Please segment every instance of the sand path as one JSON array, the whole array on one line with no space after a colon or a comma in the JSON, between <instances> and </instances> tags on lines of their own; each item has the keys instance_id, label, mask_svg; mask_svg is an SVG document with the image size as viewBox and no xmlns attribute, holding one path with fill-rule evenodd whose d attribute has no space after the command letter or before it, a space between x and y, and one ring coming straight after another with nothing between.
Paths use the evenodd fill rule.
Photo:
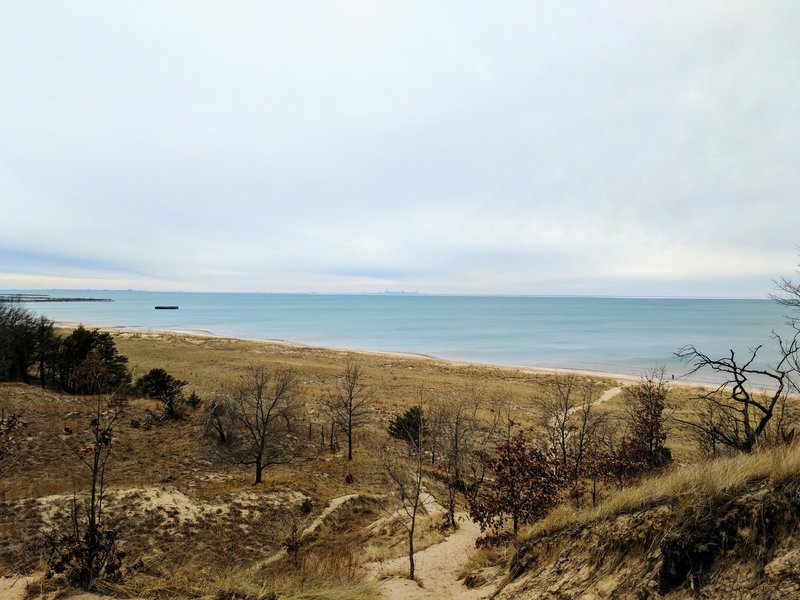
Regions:
<instances>
[{"instance_id":1,"label":"sand path","mask_svg":"<svg viewBox=\"0 0 800 600\"><path fill-rule=\"evenodd\" d=\"M475 541L480 533L479 527L462 513L458 515L459 529L443 541L415 554L416 574L421 584L398 575L386 576L408 571L408 557L404 556L380 563L371 563L368 567L370 577L378 580L379 587L386 600L451 599L479 599L487 597L491 593L492 588L467 589L457 577L460 570L475 551Z\"/></svg>"},{"instance_id":2,"label":"sand path","mask_svg":"<svg viewBox=\"0 0 800 600\"><path fill-rule=\"evenodd\" d=\"M302 533L303 537L309 535L317 530L322 524L325 518L337 509L343 504L351 500L359 497L359 494L351 494L331 499L327 506L322 512Z\"/></svg>"},{"instance_id":3,"label":"sand path","mask_svg":"<svg viewBox=\"0 0 800 600\"><path fill-rule=\"evenodd\" d=\"M613 387L603 393L594 404L596 405L608 401L616 396L622 391L622 387Z\"/></svg>"}]
</instances>

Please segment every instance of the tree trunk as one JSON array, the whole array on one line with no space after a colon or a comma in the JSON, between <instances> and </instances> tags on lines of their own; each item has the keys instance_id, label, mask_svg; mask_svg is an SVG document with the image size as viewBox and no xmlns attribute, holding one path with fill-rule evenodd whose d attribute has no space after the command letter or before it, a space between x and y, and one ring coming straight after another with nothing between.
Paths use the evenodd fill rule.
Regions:
<instances>
[{"instance_id":1,"label":"tree trunk","mask_svg":"<svg viewBox=\"0 0 800 600\"><path fill-rule=\"evenodd\" d=\"M412 527L409 531L409 579L413 580L415 576L415 571L414 548L414 528Z\"/></svg>"},{"instance_id":2,"label":"tree trunk","mask_svg":"<svg viewBox=\"0 0 800 600\"><path fill-rule=\"evenodd\" d=\"M352 415L352 411L349 418L347 435L348 439L348 460L352 460L352 440L353 436Z\"/></svg>"},{"instance_id":3,"label":"tree trunk","mask_svg":"<svg viewBox=\"0 0 800 600\"><path fill-rule=\"evenodd\" d=\"M22 379L25 384L30 384L30 378L27 370L27 366L24 359L21 355L18 359L18 369L20 373Z\"/></svg>"},{"instance_id":4,"label":"tree trunk","mask_svg":"<svg viewBox=\"0 0 800 600\"><path fill-rule=\"evenodd\" d=\"M39 369L40 383L43 390L46 386L45 367L45 358L42 356L40 356L39 363Z\"/></svg>"},{"instance_id":5,"label":"tree trunk","mask_svg":"<svg viewBox=\"0 0 800 600\"><path fill-rule=\"evenodd\" d=\"M455 512L455 486L452 484L448 490L448 518L450 526L454 531L456 529Z\"/></svg>"},{"instance_id":6,"label":"tree trunk","mask_svg":"<svg viewBox=\"0 0 800 600\"><path fill-rule=\"evenodd\" d=\"M262 473L263 467L260 459L259 458L256 462L256 467L255 484L258 484L262 482Z\"/></svg>"}]
</instances>

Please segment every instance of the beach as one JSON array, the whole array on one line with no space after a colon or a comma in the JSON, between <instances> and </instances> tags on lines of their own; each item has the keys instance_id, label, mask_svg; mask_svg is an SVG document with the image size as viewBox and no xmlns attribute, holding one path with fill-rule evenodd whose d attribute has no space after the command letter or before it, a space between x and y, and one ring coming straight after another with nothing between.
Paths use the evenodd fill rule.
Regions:
<instances>
[{"instance_id":1,"label":"beach","mask_svg":"<svg viewBox=\"0 0 800 600\"><path fill-rule=\"evenodd\" d=\"M522 368L567 369L601 375L612 374L639 379L642 374L664 366L667 377L679 380L690 369L673 354L688 343L712 355L727 355L732 348L739 354L763 343L758 360L773 361L775 346L769 335L786 323L782 308L767 300L529 297L334 295L294 294L205 294L126 292L102 292L114 302L33 304L27 307L56 321L72 324L82 323L109 329L139 331L169 331L253 340L277 340L308 346L429 356L451 361ZM693 382L715 383L705 372L690 377ZM153 310L157 305L176 305L179 310Z\"/></svg>"}]
</instances>

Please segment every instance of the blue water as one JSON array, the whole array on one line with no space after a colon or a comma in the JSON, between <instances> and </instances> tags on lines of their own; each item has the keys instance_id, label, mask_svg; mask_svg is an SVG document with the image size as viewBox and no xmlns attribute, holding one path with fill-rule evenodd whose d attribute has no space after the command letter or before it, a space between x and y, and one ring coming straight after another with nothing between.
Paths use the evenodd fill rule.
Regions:
<instances>
[{"instance_id":1,"label":"blue water","mask_svg":"<svg viewBox=\"0 0 800 600\"><path fill-rule=\"evenodd\" d=\"M26 304L29 309L58 321L80 322L97 326L171 330L200 329L226 336L254 339L279 339L302 344L358 349L410 352L454 360L506 365L569 368L637 375L661 365L678 378L688 370L672 356L684 344L693 344L713 357L727 355L731 348L742 354L758 344L766 344L762 354L767 362L775 356L770 339L771 330L787 331L786 309L769 300L669 299L562 297L481 297L467 296L172 293L125 291L51 291L51 296L87 296L113 298L115 302ZM154 310L154 305L180 305L177 311Z\"/></svg>"}]
</instances>

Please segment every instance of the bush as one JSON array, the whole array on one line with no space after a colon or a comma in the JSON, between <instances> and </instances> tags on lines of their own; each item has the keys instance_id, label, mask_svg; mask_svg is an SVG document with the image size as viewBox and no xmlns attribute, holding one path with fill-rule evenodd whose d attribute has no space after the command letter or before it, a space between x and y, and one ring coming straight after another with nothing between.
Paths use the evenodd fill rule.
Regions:
<instances>
[{"instance_id":1,"label":"bush","mask_svg":"<svg viewBox=\"0 0 800 600\"><path fill-rule=\"evenodd\" d=\"M181 417L180 403L183 387L188 383L175 378L169 374L164 369L158 368L150 370L147 374L139 378L136 383L136 390L145 397L161 401L164 406L164 418L171 419L176 419Z\"/></svg>"},{"instance_id":2,"label":"bush","mask_svg":"<svg viewBox=\"0 0 800 600\"><path fill-rule=\"evenodd\" d=\"M300 512L306 515L311 513L313 509L313 501L309 498L305 498L300 506Z\"/></svg>"},{"instance_id":3,"label":"bush","mask_svg":"<svg viewBox=\"0 0 800 600\"><path fill-rule=\"evenodd\" d=\"M396 439L405 441L415 450L419 450L420 435L424 428L424 416L422 406L413 406L400 415L396 415L390 422L387 431L390 436Z\"/></svg>"},{"instance_id":4,"label":"bush","mask_svg":"<svg viewBox=\"0 0 800 600\"><path fill-rule=\"evenodd\" d=\"M507 519L511 521L513 536L517 534L520 525L531 523L543 517L558 501L561 482L545 455L535 448L528 446L524 434L520 433L498 444L495 454L478 453L480 458L491 474L491 478L474 498L470 499L470 516L480 525L481 531L492 530L484 543L490 545L507 537L505 527Z\"/></svg>"}]
</instances>

